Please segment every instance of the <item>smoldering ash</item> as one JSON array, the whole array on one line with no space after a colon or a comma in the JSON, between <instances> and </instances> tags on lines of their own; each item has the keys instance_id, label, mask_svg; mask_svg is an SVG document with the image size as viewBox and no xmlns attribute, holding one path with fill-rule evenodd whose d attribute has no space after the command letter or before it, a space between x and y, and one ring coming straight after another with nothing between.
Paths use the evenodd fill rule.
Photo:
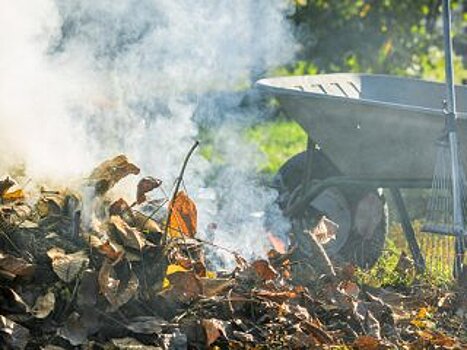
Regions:
<instances>
[{"instance_id":1,"label":"smoldering ash","mask_svg":"<svg viewBox=\"0 0 467 350\"><path fill-rule=\"evenodd\" d=\"M263 225L265 208L274 201L276 193L258 185L254 175L258 158L257 151L245 143L240 133L243 121L252 121L262 112L252 107L247 111L237 108L244 93L239 87L248 86L255 75L288 62L294 54L295 46L286 18L291 1L283 0L190 1L156 0L93 1L51 0L0 0L0 142L7 151L0 156L0 171L5 172L11 164L24 163L29 175L37 180L48 178L60 180L84 176L96 162L119 153L124 153L142 168L142 172L160 177L169 188L179 170L182 158L199 131L199 124L215 126L215 147L224 160L224 164L214 166L199 155L193 158L186 176L186 185L190 194L198 202L200 236L211 222L218 226L209 238L250 258L259 253L257 248L267 244ZM276 227L285 227L283 219L278 216Z\"/></svg>"}]
</instances>

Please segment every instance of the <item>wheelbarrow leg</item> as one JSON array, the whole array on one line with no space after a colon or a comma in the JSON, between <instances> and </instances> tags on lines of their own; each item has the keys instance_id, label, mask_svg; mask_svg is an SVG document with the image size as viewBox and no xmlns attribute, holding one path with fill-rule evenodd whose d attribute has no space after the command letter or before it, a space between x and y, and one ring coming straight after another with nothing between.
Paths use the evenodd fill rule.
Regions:
<instances>
[{"instance_id":1,"label":"wheelbarrow leg","mask_svg":"<svg viewBox=\"0 0 467 350\"><path fill-rule=\"evenodd\" d=\"M310 185L312 173L311 172L311 168L313 160L314 153L316 149L316 143L312 140L310 136L308 136L307 143L306 157L305 166L305 175L302 180L302 185L304 189L309 183Z\"/></svg>"},{"instance_id":2,"label":"wheelbarrow leg","mask_svg":"<svg viewBox=\"0 0 467 350\"><path fill-rule=\"evenodd\" d=\"M396 206L399 216L403 230L405 236L407 241L417 269L420 273L425 271L425 262L420 250L420 248L416 239L414 230L399 188L391 187L390 190Z\"/></svg>"}]
</instances>

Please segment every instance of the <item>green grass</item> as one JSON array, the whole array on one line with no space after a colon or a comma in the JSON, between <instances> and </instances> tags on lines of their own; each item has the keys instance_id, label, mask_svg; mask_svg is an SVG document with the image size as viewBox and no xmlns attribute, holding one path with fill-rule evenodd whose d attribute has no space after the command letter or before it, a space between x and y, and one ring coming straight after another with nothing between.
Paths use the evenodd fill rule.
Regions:
<instances>
[{"instance_id":1,"label":"green grass","mask_svg":"<svg viewBox=\"0 0 467 350\"><path fill-rule=\"evenodd\" d=\"M252 142L257 144L260 150L265 154L266 162L260 165L260 171L268 174L272 174L276 173L283 163L292 156L305 150L307 142L307 135L299 125L291 121L281 119L277 121L271 121L257 125L247 131L247 139Z\"/></svg>"}]
</instances>

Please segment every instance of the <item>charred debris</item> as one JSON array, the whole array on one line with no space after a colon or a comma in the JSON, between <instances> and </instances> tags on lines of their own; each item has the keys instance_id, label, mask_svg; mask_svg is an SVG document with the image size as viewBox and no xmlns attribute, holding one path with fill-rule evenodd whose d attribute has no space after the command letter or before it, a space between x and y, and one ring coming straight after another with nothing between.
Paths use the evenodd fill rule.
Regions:
<instances>
[{"instance_id":1,"label":"charred debris","mask_svg":"<svg viewBox=\"0 0 467 350\"><path fill-rule=\"evenodd\" d=\"M122 199L112 202L106 197L106 192L127 175L140 175L140 169L122 154L95 167L83 186L86 193L43 189L37 198L31 198L9 177L0 180L0 349L321 349L465 349L467 338L466 332L467 302L465 283L449 291L417 285L405 290L374 288L357 282L354 265L330 262L320 243L324 225L291 234L292 245L284 251L271 249L264 259L249 261L232 251L237 266L231 271L211 271L204 256L205 248L226 249L197 238L197 206L180 185L190 156L196 147L196 143L185 159L172 195L152 202L147 199L147 192L158 191L162 181L150 176L142 177L137 186L134 203L128 203ZM146 207L145 212L135 208Z\"/></svg>"}]
</instances>

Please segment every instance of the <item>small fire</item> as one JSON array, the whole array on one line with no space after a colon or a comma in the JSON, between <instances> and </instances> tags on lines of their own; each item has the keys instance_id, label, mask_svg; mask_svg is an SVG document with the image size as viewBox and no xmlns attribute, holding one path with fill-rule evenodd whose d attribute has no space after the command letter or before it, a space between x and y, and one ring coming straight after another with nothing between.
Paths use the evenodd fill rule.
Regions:
<instances>
[{"instance_id":1,"label":"small fire","mask_svg":"<svg viewBox=\"0 0 467 350\"><path fill-rule=\"evenodd\" d=\"M287 250L287 247L286 242L285 242L280 238L276 236L270 232L268 232L267 235L268 239L272 245L274 249L278 252L282 254L285 254Z\"/></svg>"}]
</instances>

